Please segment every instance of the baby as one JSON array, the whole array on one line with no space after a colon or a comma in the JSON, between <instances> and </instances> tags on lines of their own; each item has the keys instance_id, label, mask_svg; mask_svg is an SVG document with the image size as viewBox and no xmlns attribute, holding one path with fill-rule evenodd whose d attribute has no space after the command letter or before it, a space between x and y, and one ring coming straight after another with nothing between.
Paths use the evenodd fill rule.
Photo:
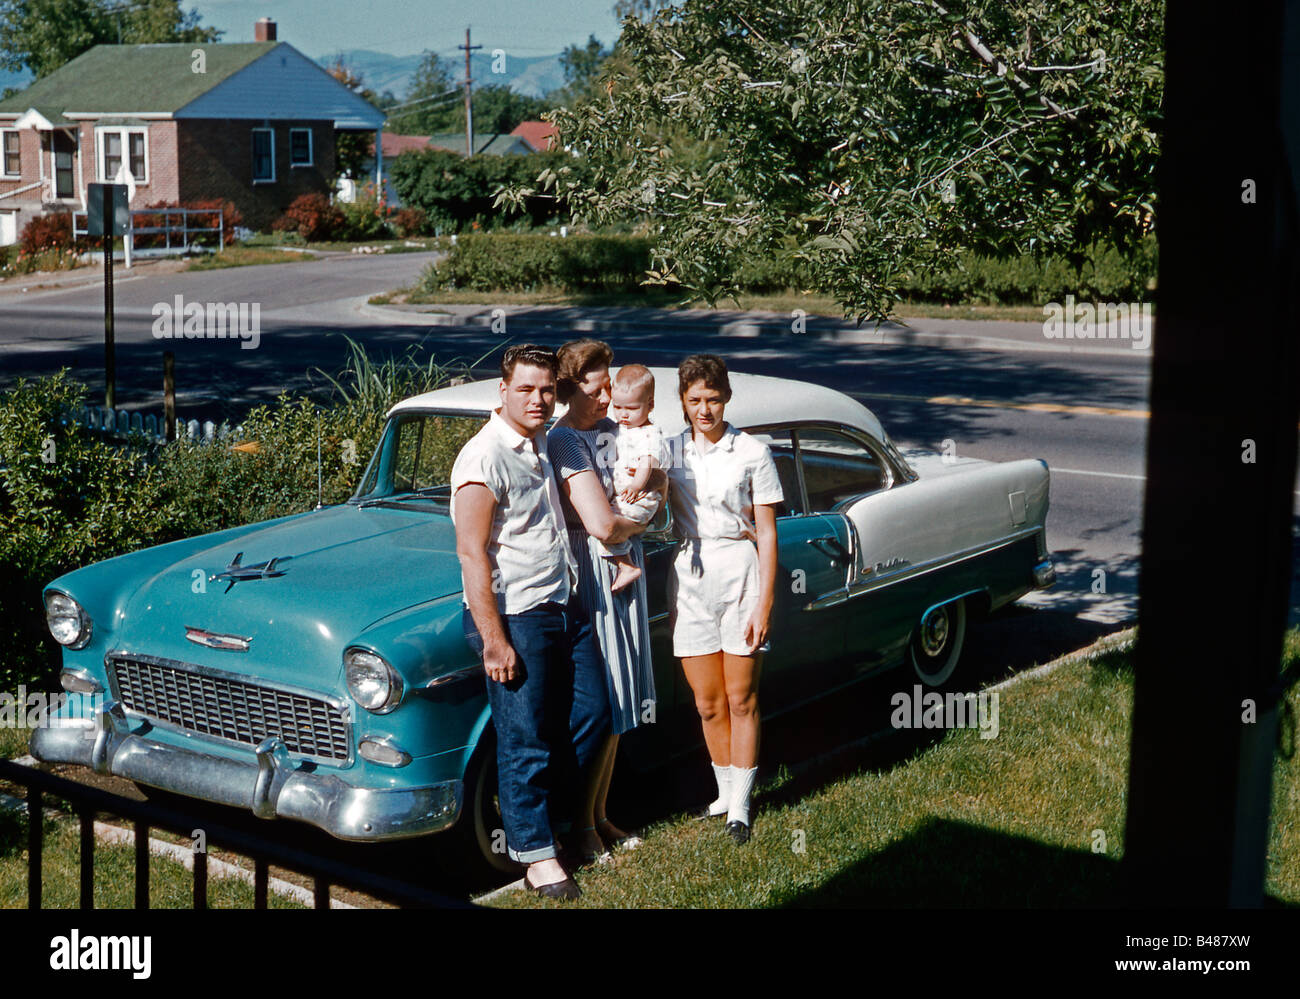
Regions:
<instances>
[{"instance_id":1,"label":"baby","mask_svg":"<svg viewBox=\"0 0 1300 999\"><path fill-rule=\"evenodd\" d=\"M619 369L613 381L611 397L611 414L619 426L614 442L616 450L613 467L616 495L611 507L619 514L639 524L646 524L654 517L662 502L662 492L644 492L652 470L664 464L664 442L660 429L648 421L654 402L655 381L649 369L639 364L627 364ZM619 568L610 592L618 592L634 582L643 574L630 558L631 542L627 541L607 547L602 544L603 554Z\"/></svg>"}]
</instances>

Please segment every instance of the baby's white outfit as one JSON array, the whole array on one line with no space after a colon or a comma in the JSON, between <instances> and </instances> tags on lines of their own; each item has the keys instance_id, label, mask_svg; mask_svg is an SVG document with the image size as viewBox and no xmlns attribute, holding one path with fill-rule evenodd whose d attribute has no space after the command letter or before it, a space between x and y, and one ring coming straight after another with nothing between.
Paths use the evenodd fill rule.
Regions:
<instances>
[{"instance_id":1,"label":"baby's white outfit","mask_svg":"<svg viewBox=\"0 0 1300 999\"><path fill-rule=\"evenodd\" d=\"M613 472L614 497L610 505L618 514L639 524L646 524L656 515L663 499L662 491L650 491L634 503L626 503L621 498L621 492L632 484L639 463L646 456L653 457L656 467L666 467L668 460L665 443L660 427L648 422L640 427L629 427L619 424L613 442L615 453ZM624 555L631 549L631 540L604 547L607 555Z\"/></svg>"}]
</instances>

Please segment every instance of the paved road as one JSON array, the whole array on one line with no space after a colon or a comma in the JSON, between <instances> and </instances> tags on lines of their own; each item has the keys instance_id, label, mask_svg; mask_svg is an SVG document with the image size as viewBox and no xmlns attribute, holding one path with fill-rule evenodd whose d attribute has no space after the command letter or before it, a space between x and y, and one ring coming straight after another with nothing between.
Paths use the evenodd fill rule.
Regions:
<instances>
[{"instance_id":1,"label":"paved road","mask_svg":"<svg viewBox=\"0 0 1300 999\"><path fill-rule=\"evenodd\" d=\"M535 339L553 344L586 331L609 340L620 360L673 365L685 354L705 349L720 353L738 370L808 379L848 392L874 410L898 443L1000 461L1025 456L1045 458L1054 474L1048 536L1062 580L1052 592L1032 596L1030 603L1111 628L1135 619L1151 352L1122 339L1099 342L1046 340L1039 323L978 323L932 319L872 331L827 319L808 319L804 334L791 333L791 317L581 308L505 309L505 335L493 331L491 306L396 312L365 306L371 294L412 283L433 255L420 253L385 256L340 256L301 263L133 278L117 284L119 404L152 412L160 409L161 351L170 347L177 357L178 410L189 418L237 421L251 404L272 400L282 389L329 394L316 368L337 372L347 353L345 334L363 343L372 355L414 350L461 362L492 354L510 340ZM0 291L0 387L66 365L97 392L102 390L102 289L94 286L28 294ZM259 303L262 329L258 349L243 349L239 340L158 340L150 332L157 303L173 303L178 294L183 301Z\"/></svg>"}]
</instances>

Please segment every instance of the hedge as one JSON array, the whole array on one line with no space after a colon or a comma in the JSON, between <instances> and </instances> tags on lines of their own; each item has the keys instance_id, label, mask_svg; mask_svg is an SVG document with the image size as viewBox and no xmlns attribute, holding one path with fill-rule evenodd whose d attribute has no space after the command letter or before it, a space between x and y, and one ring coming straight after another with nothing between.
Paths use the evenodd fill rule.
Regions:
<instances>
[{"instance_id":1,"label":"hedge","mask_svg":"<svg viewBox=\"0 0 1300 999\"><path fill-rule=\"evenodd\" d=\"M660 287L640 284L652 262L653 239L626 235L575 235L564 238L538 234L486 234L460 237L447 257L424 273L418 291L424 294L455 288L483 291L532 291L546 286L568 291L634 291ZM1072 294L1079 298L1134 301L1150 297L1156 274L1156 242L1151 235L1129 256L1101 243L1087 248L1076 263L1061 257L990 258L966 251L956 253L945 267L915 267L903 273L901 292L905 300L945 303L1009 304L1040 304ZM792 256L783 259L759 258L746 261L736 272L741 290L756 293L808 289L802 262Z\"/></svg>"},{"instance_id":2,"label":"hedge","mask_svg":"<svg viewBox=\"0 0 1300 999\"><path fill-rule=\"evenodd\" d=\"M573 291L635 291L650 265L652 241L643 237L575 234L564 238L542 234L505 234L460 236L445 259L425 271L420 290L426 292L455 288L489 291L501 290L527 291L550 287Z\"/></svg>"}]
</instances>

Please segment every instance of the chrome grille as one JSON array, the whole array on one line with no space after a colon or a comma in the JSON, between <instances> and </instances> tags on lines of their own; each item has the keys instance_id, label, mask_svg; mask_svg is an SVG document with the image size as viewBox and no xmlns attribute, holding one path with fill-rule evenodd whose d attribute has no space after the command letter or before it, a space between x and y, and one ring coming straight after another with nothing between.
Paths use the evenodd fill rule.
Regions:
<instances>
[{"instance_id":1,"label":"chrome grille","mask_svg":"<svg viewBox=\"0 0 1300 999\"><path fill-rule=\"evenodd\" d=\"M148 718L190 731L254 747L267 737L278 736L290 752L333 761L349 759L349 725L345 711L323 699L198 671L183 664L119 657L110 660L110 668L121 703L128 709Z\"/></svg>"}]
</instances>

